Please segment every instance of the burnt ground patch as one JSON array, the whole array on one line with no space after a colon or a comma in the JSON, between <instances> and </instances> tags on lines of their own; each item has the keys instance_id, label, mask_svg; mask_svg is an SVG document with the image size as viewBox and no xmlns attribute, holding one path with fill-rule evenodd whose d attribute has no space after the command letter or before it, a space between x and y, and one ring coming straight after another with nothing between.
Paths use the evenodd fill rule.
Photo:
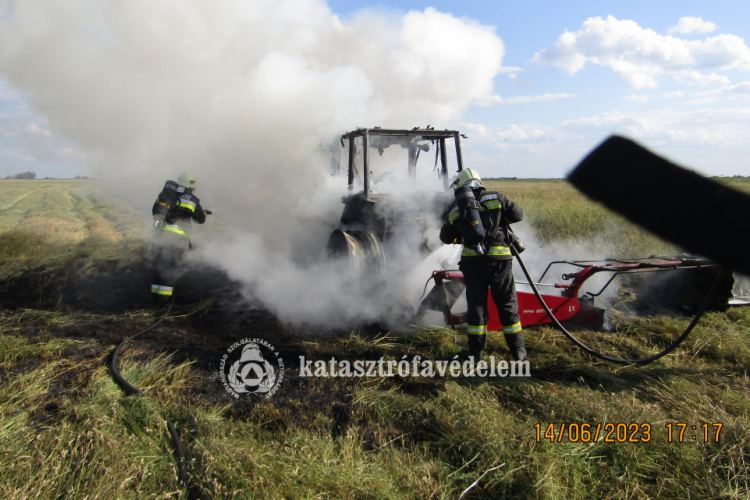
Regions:
<instances>
[{"instance_id":1,"label":"burnt ground patch","mask_svg":"<svg viewBox=\"0 0 750 500\"><path fill-rule=\"evenodd\" d=\"M84 272L74 266L63 267L35 266L4 280L0 280L0 308L7 309L33 307L37 308L100 313L124 313L134 310L155 307L150 291L153 276L153 272L147 260L140 260L134 264L123 265L116 259L97 261L94 267ZM247 301L243 299L240 284L229 278L224 270L205 265L192 265L182 274L175 284L176 293L175 304L187 306L205 300L213 300L226 312L247 309Z\"/></svg>"},{"instance_id":2,"label":"burnt ground patch","mask_svg":"<svg viewBox=\"0 0 750 500\"><path fill-rule=\"evenodd\" d=\"M400 435L399 429L383 428L372 417L353 414L352 397L363 381L356 378L308 378L299 376L300 356L313 360L336 360L377 359L385 355L392 359L413 358L414 354L428 355L402 343L391 343L387 333L371 327L358 331L324 331L285 324L269 311L254 306L243 299L239 287L218 270L205 268L184 274L176 286L176 300L170 315L156 328L125 346L120 355L120 366L125 359L145 362L161 354L169 355L171 365L192 362L190 384L181 391L180 397L191 404L224 408L226 418L254 421L270 432L284 432L291 427L317 433L324 432L335 438L346 435L352 428L366 436L367 446L373 449ZM59 291L63 297L83 297L74 310L63 301L62 312L59 298L42 301L43 309L39 301L3 308L0 313L18 323L15 334L34 343L60 338L78 343L62 349L54 356L66 366L56 375L45 397L45 404L35 417L40 426L51 425L62 413L70 417L71 402L86 396L82 391L97 369L110 364L113 351L122 340L141 331L157 320L166 308L151 303L148 268L141 268L128 273L100 273L87 283L69 283L59 280L47 289ZM246 338L261 338L272 344L280 351L286 367L284 382L271 400L252 395L235 400L226 390L218 376L222 356L232 344ZM445 387L442 379L406 379L396 376L379 382L378 391L396 391L420 397L434 397ZM10 370L34 371L43 361L31 359L16 363ZM190 443L191 434L182 433L187 447ZM55 315L64 315L65 321L52 320ZM190 426L190 418L186 416L184 425ZM23 279L14 284L23 288ZM26 310L32 304L33 311Z\"/></svg>"},{"instance_id":3,"label":"burnt ground patch","mask_svg":"<svg viewBox=\"0 0 750 500\"><path fill-rule=\"evenodd\" d=\"M348 426L348 410L354 385L353 380L339 379L313 380L298 377L299 356L311 359L339 359L378 358L384 350L345 349L342 343L351 331L321 331L284 324L270 312L253 305L243 298L239 284L229 279L224 271L208 267L196 267L183 274L176 284L175 304L169 316L156 328L124 347L119 358L144 361L161 354L169 355L173 365L192 362L193 384L185 390L184 397L200 404L227 407L227 414L233 418L258 420L268 427L284 427L291 423L304 427L312 426L312 416L321 412L332 418L331 434L344 434ZM46 422L62 405L57 398L75 396L74 389L90 376L92 370L104 364L109 365L114 348L123 340L149 326L164 312L166 306L154 304L150 293L151 271L145 264L125 269L113 261L83 279L72 279L71 273L55 273L43 267L31 269L14 279L0 283L0 313L17 324L13 334L33 342L63 339L83 343L60 350L54 357L69 364L64 375L56 377L49 390L49 409L41 419ZM245 338L262 338L278 348L287 368L284 383L271 402L257 396L236 400L223 388L218 371L222 356L230 345ZM0 379L6 373L35 370L44 360L28 359L0 369ZM362 338L375 338L384 332L369 329ZM409 352L405 346L395 346L393 355Z\"/></svg>"}]
</instances>

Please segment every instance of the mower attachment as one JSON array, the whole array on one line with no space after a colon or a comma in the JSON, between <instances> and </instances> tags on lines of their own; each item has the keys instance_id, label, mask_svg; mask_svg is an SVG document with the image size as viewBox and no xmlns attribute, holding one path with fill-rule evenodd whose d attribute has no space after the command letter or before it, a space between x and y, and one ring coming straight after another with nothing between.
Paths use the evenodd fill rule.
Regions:
<instances>
[{"instance_id":1,"label":"mower attachment","mask_svg":"<svg viewBox=\"0 0 750 500\"><path fill-rule=\"evenodd\" d=\"M567 265L579 268L576 272L562 274L562 279L566 281L572 280L570 284L554 283L556 284L536 283L536 285L556 288L561 290L561 295L542 295L543 299L559 322L569 320L577 325L589 329L601 329L604 321L604 310L594 306L594 299L598 296L621 274L698 269L718 266L713 262L702 257L681 255L674 257L652 257L632 259L610 259L599 261L554 261L549 264L538 281L543 279L554 265ZM451 309L464 289L463 282L463 274L459 272L442 270L433 272L434 287L422 302L417 313L418 319L428 310L435 310L443 313L445 324L453 327L466 323L466 313L452 314ZM527 326L552 322L550 318L534 294L530 292L517 292L521 325ZM594 275L601 272L612 273L611 277L597 293L586 292L583 296L579 296L583 284ZM488 297L488 331L501 331L502 326L498 318L497 308L489 292ZM517 284L529 284L524 281Z\"/></svg>"}]
</instances>

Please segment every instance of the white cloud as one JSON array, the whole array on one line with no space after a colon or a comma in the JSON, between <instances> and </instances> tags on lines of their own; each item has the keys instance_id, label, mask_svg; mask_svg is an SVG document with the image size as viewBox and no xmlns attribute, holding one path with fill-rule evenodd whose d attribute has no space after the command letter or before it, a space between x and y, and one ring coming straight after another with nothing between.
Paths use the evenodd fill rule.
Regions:
<instances>
[{"instance_id":1,"label":"white cloud","mask_svg":"<svg viewBox=\"0 0 750 500\"><path fill-rule=\"evenodd\" d=\"M728 85L730 82L729 78L711 73L710 75L706 75L694 70L687 70L674 75L674 78L678 83L690 85Z\"/></svg>"},{"instance_id":2,"label":"white cloud","mask_svg":"<svg viewBox=\"0 0 750 500\"><path fill-rule=\"evenodd\" d=\"M476 136L482 138L489 138L492 134L486 126L482 124L477 124L465 122L460 122L459 124L460 128L468 133L471 133L472 137Z\"/></svg>"},{"instance_id":3,"label":"white cloud","mask_svg":"<svg viewBox=\"0 0 750 500\"><path fill-rule=\"evenodd\" d=\"M541 125L534 123L513 125L499 129L487 127L482 136L473 133L464 150L466 160L487 177L561 177L610 135L617 134L634 139L653 151L681 165L713 175L749 175L747 159L750 155L750 106L727 106L721 109L701 109L676 111L671 109L627 111L615 111L586 116L553 125ZM653 100L685 97L688 93L680 92L649 96ZM750 92L750 81L745 85L730 90Z\"/></svg>"},{"instance_id":4,"label":"white cloud","mask_svg":"<svg viewBox=\"0 0 750 500\"><path fill-rule=\"evenodd\" d=\"M682 98L687 94L683 91L675 91L673 92L666 93L659 95L632 95L623 97L623 99L631 102L643 103L651 101L657 98L667 99L678 98Z\"/></svg>"},{"instance_id":5,"label":"white cloud","mask_svg":"<svg viewBox=\"0 0 750 500\"><path fill-rule=\"evenodd\" d=\"M569 98L574 97L574 94L560 93L555 94L548 94L533 96L529 95L523 96L518 96L509 98L505 98L495 95L490 96L477 101L476 104L486 106L496 104L522 104L539 101L546 101Z\"/></svg>"},{"instance_id":6,"label":"white cloud","mask_svg":"<svg viewBox=\"0 0 750 500\"><path fill-rule=\"evenodd\" d=\"M691 41L685 42L690 48L692 53L698 58L698 62L697 67L701 69L730 69L738 67L749 70L750 50L742 38L734 35L721 34L714 37L708 38L704 41Z\"/></svg>"},{"instance_id":7,"label":"white cloud","mask_svg":"<svg viewBox=\"0 0 750 500\"><path fill-rule=\"evenodd\" d=\"M19 126L14 126L16 127L5 127L1 130L4 135L8 136L12 136L21 135L24 133L23 128Z\"/></svg>"},{"instance_id":8,"label":"white cloud","mask_svg":"<svg viewBox=\"0 0 750 500\"><path fill-rule=\"evenodd\" d=\"M32 134L45 136L49 137L53 135L52 134L49 130L41 128L34 123L30 123L27 127L27 131Z\"/></svg>"},{"instance_id":9,"label":"white cloud","mask_svg":"<svg viewBox=\"0 0 750 500\"><path fill-rule=\"evenodd\" d=\"M609 67L632 88L654 88L658 86L657 78L667 75L673 75L685 83L720 84L725 82L724 77L713 74L704 76L697 70L721 70L741 67L750 68L750 50L742 38L732 35L720 35L702 40L691 41L658 34L652 30L642 28L633 20L620 20L610 16L605 19L598 17L588 18L577 32L565 32L557 40L554 47L537 52L531 62L542 64L552 64L572 75L582 69L587 62Z\"/></svg>"},{"instance_id":10,"label":"white cloud","mask_svg":"<svg viewBox=\"0 0 750 500\"><path fill-rule=\"evenodd\" d=\"M587 126L597 127L608 126L619 123L626 119L626 115L618 111L606 112L594 117L588 117L564 121L562 124L563 127L570 126L582 126L589 127Z\"/></svg>"},{"instance_id":11,"label":"white cloud","mask_svg":"<svg viewBox=\"0 0 750 500\"><path fill-rule=\"evenodd\" d=\"M538 141L543 139L547 135L539 127L524 125L520 126L513 124L508 127L496 133L495 138L502 141L512 141L517 142Z\"/></svg>"},{"instance_id":12,"label":"white cloud","mask_svg":"<svg viewBox=\"0 0 750 500\"><path fill-rule=\"evenodd\" d=\"M724 88L721 90L725 93L735 94L750 95L750 81L746 81L736 85L731 85Z\"/></svg>"},{"instance_id":13,"label":"white cloud","mask_svg":"<svg viewBox=\"0 0 750 500\"><path fill-rule=\"evenodd\" d=\"M626 100L633 102L642 103L648 102L652 97L653 96L645 95L632 95L628 96L622 98Z\"/></svg>"},{"instance_id":14,"label":"white cloud","mask_svg":"<svg viewBox=\"0 0 750 500\"><path fill-rule=\"evenodd\" d=\"M40 127L34 123L30 123L24 127L19 126L9 127L5 127L0 130L4 135L9 136L27 135L27 134L44 136L47 137L51 137L53 134L48 130Z\"/></svg>"},{"instance_id":15,"label":"white cloud","mask_svg":"<svg viewBox=\"0 0 750 500\"><path fill-rule=\"evenodd\" d=\"M727 108L725 109L704 109L689 111L660 110L624 113L617 111L564 122L561 127L570 131L589 133L596 131L600 134L609 134L616 133L653 143L667 142L673 147L691 147L696 144L717 145L744 145L750 132L750 108Z\"/></svg>"},{"instance_id":16,"label":"white cloud","mask_svg":"<svg viewBox=\"0 0 750 500\"><path fill-rule=\"evenodd\" d=\"M735 100L736 99L746 99L750 97L750 81L746 81L734 85L730 85L704 92L697 93L698 98L692 101L691 104L704 104L714 102L719 99Z\"/></svg>"},{"instance_id":17,"label":"white cloud","mask_svg":"<svg viewBox=\"0 0 750 500\"><path fill-rule=\"evenodd\" d=\"M86 154L78 150L70 148L62 148L54 151L58 156L66 158L82 158L86 157Z\"/></svg>"},{"instance_id":18,"label":"white cloud","mask_svg":"<svg viewBox=\"0 0 750 500\"><path fill-rule=\"evenodd\" d=\"M713 31L717 28L714 23L705 21L700 17L683 17L679 19L678 24L669 28L667 33L681 33L686 34L695 32L700 33L704 33Z\"/></svg>"}]
</instances>

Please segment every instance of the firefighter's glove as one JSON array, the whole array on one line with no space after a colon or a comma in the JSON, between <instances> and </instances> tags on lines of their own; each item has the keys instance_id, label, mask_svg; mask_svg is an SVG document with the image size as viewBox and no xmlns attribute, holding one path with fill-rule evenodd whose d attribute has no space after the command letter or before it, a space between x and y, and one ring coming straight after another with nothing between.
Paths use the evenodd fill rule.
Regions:
<instances>
[{"instance_id":1,"label":"firefighter's glove","mask_svg":"<svg viewBox=\"0 0 750 500\"><path fill-rule=\"evenodd\" d=\"M212 215L212 211L208 210L204 210L204 213L207 215Z\"/></svg>"}]
</instances>

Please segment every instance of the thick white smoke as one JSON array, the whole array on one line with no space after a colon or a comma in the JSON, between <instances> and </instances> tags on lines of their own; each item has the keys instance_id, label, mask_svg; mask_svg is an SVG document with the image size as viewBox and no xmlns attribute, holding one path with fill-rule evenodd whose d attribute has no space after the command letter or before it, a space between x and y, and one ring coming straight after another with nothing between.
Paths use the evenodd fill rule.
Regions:
<instances>
[{"instance_id":1,"label":"thick white smoke","mask_svg":"<svg viewBox=\"0 0 750 500\"><path fill-rule=\"evenodd\" d=\"M17 2L0 26L0 68L11 85L23 91L55 130L76 142L87 155L95 178L130 178L125 198L141 201L146 211L166 179L174 179L181 170L193 170L199 178L198 196L233 228L228 234L213 235L197 255L228 270L283 319L328 322L339 285L328 270L318 272L311 258L301 266L295 254L321 255L328 235L328 224L340 214L341 183L328 178L330 161L318 145L356 126L406 128L431 124L438 128L452 125L472 103L491 97L494 78L500 69L505 46L492 27L431 9L392 16L365 12L343 22L320 0L247 1L243 0L99 0L25 0ZM374 315L363 306L363 316Z\"/></svg>"},{"instance_id":2,"label":"thick white smoke","mask_svg":"<svg viewBox=\"0 0 750 500\"><path fill-rule=\"evenodd\" d=\"M527 249L521 256L534 282L540 283L553 284L571 284L573 279L565 280L561 276L581 271L580 267L568 264L556 264L548 269L549 263L560 261L574 261L603 264L610 259L619 257L626 258L631 256L620 256L614 242L603 241L599 236L586 239L565 240L544 243L537 237L532 226L526 220L512 226L513 232L520 237ZM602 291L602 289L612 277L612 273L602 272L594 275L586 281L578 294L581 298L588 292L595 294L602 293L595 300L596 306L606 309L617 296L621 279L616 279ZM520 266L514 264L514 276L517 282L517 291L533 293L528 281ZM539 286L539 292L544 295L560 295L560 290L546 286Z\"/></svg>"}]
</instances>

